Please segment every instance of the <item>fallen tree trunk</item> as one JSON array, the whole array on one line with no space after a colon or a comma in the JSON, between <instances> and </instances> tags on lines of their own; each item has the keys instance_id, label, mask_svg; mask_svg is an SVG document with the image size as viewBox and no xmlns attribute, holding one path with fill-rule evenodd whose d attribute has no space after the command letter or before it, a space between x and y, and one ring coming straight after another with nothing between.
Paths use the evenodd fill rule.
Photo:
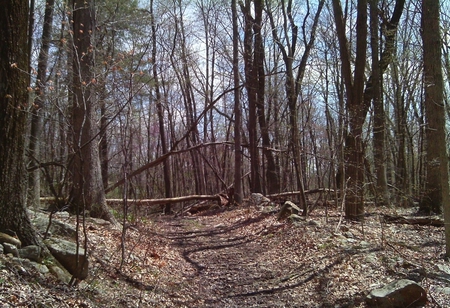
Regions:
<instances>
[{"instance_id":1,"label":"fallen tree trunk","mask_svg":"<svg viewBox=\"0 0 450 308\"><path fill-rule=\"evenodd\" d=\"M191 195L187 196L177 197L171 198L149 199L128 199L127 202L131 204L136 204L142 206L149 206L163 204L170 204L182 202L191 201L207 200L216 201L221 205L221 200L222 200L220 195ZM123 203L124 199L107 199L107 203L114 204Z\"/></svg>"},{"instance_id":2,"label":"fallen tree trunk","mask_svg":"<svg viewBox=\"0 0 450 308\"><path fill-rule=\"evenodd\" d=\"M280 198L294 196L298 195L301 193L298 191L295 191L291 192L287 192L272 194L265 196L268 198L275 198L273 199ZM304 192L305 194L309 194L325 192L334 192L334 190L333 189L323 188L316 188L318 189L305 190Z\"/></svg>"},{"instance_id":3,"label":"fallen tree trunk","mask_svg":"<svg viewBox=\"0 0 450 308\"><path fill-rule=\"evenodd\" d=\"M436 216L430 217L415 217L393 216L384 214L383 217L384 222L388 223L409 224L415 225L432 226L443 227L444 225L444 220L441 218Z\"/></svg>"}]
</instances>

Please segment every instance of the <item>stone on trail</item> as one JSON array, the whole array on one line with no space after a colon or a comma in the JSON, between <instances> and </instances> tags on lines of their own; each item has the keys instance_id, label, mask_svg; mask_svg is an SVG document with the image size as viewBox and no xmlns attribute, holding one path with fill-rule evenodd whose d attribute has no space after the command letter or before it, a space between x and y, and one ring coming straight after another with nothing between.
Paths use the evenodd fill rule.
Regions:
<instances>
[{"instance_id":1,"label":"stone on trail","mask_svg":"<svg viewBox=\"0 0 450 308\"><path fill-rule=\"evenodd\" d=\"M394 281L379 289L372 290L366 299L366 301L369 307L397 308L410 307L421 307L425 305L427 301L427 295L425 290L417 283L411 280L404 279Z\"/></svg>"}]
</instances>

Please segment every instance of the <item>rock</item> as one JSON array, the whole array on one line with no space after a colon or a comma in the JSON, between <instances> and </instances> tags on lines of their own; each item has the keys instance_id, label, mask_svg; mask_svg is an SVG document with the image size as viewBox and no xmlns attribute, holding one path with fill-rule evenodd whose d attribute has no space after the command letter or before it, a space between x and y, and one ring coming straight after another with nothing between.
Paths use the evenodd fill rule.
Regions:
<instances>
[{"instance_id":1,"label":"rock","mask_svg":"<svg viewBox=\"0 0 450 308\"><path fill-rule=\"evenodd\" d=\"M70 282L71 278L64 270L59 267L55 265L50 265L49 268L50 272L55 276L61 281L68 283Z\"/></svg>"},{"instance_id":2,"label":"rock","mask_svg":"<svg viewBox=\"0 0 450 308\"><path fill-rule=\"evenodd\" d=\"M42 261L41 254L41 248L38 246L34 245L30 245L18 250L20 257L23 258L38 262L40 262Z\"/></svg>"},{"instance_id":3,"label":"rock","mask_svg":"<svg viewBox=\"0 0 450 308\"><path fill-rule=\"evenodd\" d=\"M296 214L292 214L288 217L291 221L295 222L296 221L304 221L305 219L305 217L300 216Z\"/></svg>"},{"instance_id":4,"label":"rock","mask_svg":"<svg viewBox=\"0 0 450 308\"><path fill-rule=\"evenodd\" d=\"M371 244L363 240L361 242L360 240L358 247L356 248L362 249L366 249L371 247Z\"/></svg>"},{"instance_id":5,"label":"rock","mask_svg":"<svg viewBox=\"0 0 450 308\"><path fill-rule=\"evenodd\" d=\"M367 254L365 258L365 262L373 265L377 265L378 263L378 258L376 254L374 253L371 253Z\"/></svg>"},{"instance_id":6,"label":"rock","mask_svg":"<svg viewBox=\"0 0 450 308\"><path fill-rule=\"evenodd\" d=\"M0 232L0 244L7 243L9 243L19 248L21 247L21 242L20 240L13 237L7 234Z\"/></svg>"},{"instance_id":7,"label":"rock","mask_svg":"<svg viewBox=\"0 0 450 308\"><path fill-rule=\"evenodd\" d=\"M446 274L450 275L450 267L448 265L444 264L436 264L434 267L435 270L440 271Z\"/></svg>"},{"instance_id":8,"label":"rock","mask_svg":"<svg viewBox=\"0 0 450 308\"><path fill-rule=\"evenodd\" d=\"M348 238L354 238L354 236L352 232L348 231L347 231L343 233L344 236Z\"/></svg>"},{"instance_id":9,"label":"rock","mask_svg":"<svg viewBox=\"0 0 450 308\"><path fill-rule=\"evenodd\" d=\"M54 217L63 219L64 218L66 219L70 217L70 215L67 211L63 211L61 212L57 212L53 214L54 216Z\"/></svg>"},{"instance_id":10,"label":"rock","mask_svg":"<svg viewBox=\"0 0 450 308\"><path fill-rule=\"evenodd\" d=\"M39 272L41 274L45 274L49 273L49 269L45 265L32 261L28 260L30 259L18 258L13 258L12 260L14 263L16 268L18 266L23 267L24 270L35 270Z\"/></svg>"},{"instance_id":11,"label":"rock","mask_svg":"<svg viewBox=\"0 0 450 308\"><path fill-rule=\"evenodd\" d=\"M320 227L320 222L313 220L309 220L308 223L308 225L318 227Z\"/></svg>"},{"instance_id":12,"label":"rock","mask_svg":"<svg viewBox=\"0 0 450 308\"><path fill-rule=\"evenodd\" d=\"M440 279L447 282L448 283L450 283L450 267L444 264L438 264L433 267L433 268L436 272L435 275Z\"/></svg>"},{"instance_id":13,"label":"rock","mask_svg":"<svg viewBox=\"0 0 450 308\"><path fill-rule=\"evenodd\" d=\"M275 205L269 204L266 206L261 206L259 207L259 211L264 214L273 214L278 212L278 208Z\"/></svg>"},{"instance_id":14,"label":"rock","mask_svg":"<svg viewBox=\"0 0 450 308\"><path fill-rule=\"evenodd\" d=\"M108 221L103 219L90 217L86 217L86 220L87 222L95 224L99 226L109 226L112 224Z\"/></svg>"},{"instance_id":15,"label":"rock","mask_svg":"<svg viewBox=\"0 0 450 308\"><path fill-rule=\"evenodd\" d=\"M438 288L437 287L436 292L447 295L450 295L450 287L440 287L442 288Z\"/></svg>"},{"instance_id":16,"label":"rock","mask_svg":"<svg viewBox=\"0 0 450 308\"><path fill-rule=\"evenodd\" d=\"M294 214L298 215L300 211L301 211L299 207L292 202L290 201L286 201L281 208L279 213L278 214L277 218L278 220L282 220L288 217L293 214Z\"/></svg>"},{"instance_id":17,"label":"rock","mask_svg":"<svg viewBox=\"0 0 450 308\"><path fill-rule=\"evenodd\" d=\"M414 307L420 307L425 305L427 301L427 295L425 290L420 285L413 281L405 279L394 281L380 289L372 290L365 300L369 307L382 307L391 308Z\"/></svg>"},{"instance_id":18,"label":"rock","mask_svg":"<svg viewBox=\"0 0 450 308\"><path fill-rule=\"evenodd\" d=\"M63 222L53 217L52 219L52 223L49 230L50 235L57 235L67 237L72 239L76 239L76 228L72 225ZM49 222L49 218L47 214L37 213L39 212L34 212L30 215L31 221L38 231L42 234L46 232Z\"/></svg>"},{"instance_id":19,"label":"rock","mask_svg":"<svg viewBox=\"0 0 450 308\"><path fill-rule=\"evenodd\" d=\"M47 266L46 265L31 261L30 260L31 265L39 272L42 274L46 274L49 273L49 270Z\"/></svg>"},{"instance_id":20,"label":"rock","mask_svg":"<svg viewBox=\"0 0 450 308\"><path fill-rule=\"evenodd\" d=\"M83 248L79 247L79 255L76 254L76 244L62 239L51 238L44 240L44 242L52 254L67 270L71 274L76 278L80 279L84 279L88 276L89 260L84 256L85 252ZM78 261L78 266L82 269L77 271L77 259Z\"/></svg>"},{"instance_id":21,"label":"rock","mask_svg":"<svg viewBox=\"0 0 450 308\"><path fill-rule=\"evenodd\" d=\"M250 198L253 203L253 204L258 206L264 204L266 204L270 202L270 199L266 198L265 196L260 193L252 193L250 197Z\"/></svg>"},{"instance_id":22,"label":"rock","mask_svg":"<svg viewBox=\"0 0 450 308\"><path fill-rule=\"evenodd\" d=\"M10 243L3 243L4 250L5 254L11 253L13 256L18 257L19 257L19 255L18 248L14 245Z\"/></svg>"}]
</instances>

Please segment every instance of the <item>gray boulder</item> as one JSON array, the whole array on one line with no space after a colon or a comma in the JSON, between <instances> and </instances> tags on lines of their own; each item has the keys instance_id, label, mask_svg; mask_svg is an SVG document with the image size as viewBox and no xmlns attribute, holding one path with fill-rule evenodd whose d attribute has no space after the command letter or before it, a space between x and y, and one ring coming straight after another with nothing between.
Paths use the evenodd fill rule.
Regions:
<instances>
[{"instance_id":1,"label":"gray boulder","mask_svg":"<svg viewBox=\"0 0 450 308\"><path fill-rule=\"evenodd\" d=\"M15 257L19 257L18 247L10 243L4 243L2 244L4 248L4 253L6 254L10 253L11 254Z\"/></svg>"},{"instance_id":2,"label":"gray boulder","mask_svg":"<svg viewBox=\"0 0 450 308\"><path fill-rule=\"evenodd\" d=\"M277 219L279 220L283 220L293 214L298 215L301 210L297 205L290 201L286 201L281 208L279 213L278 214Z\"/></svg>"},{"instance_id":3,"label":"gray boulder","mask_svg":"<svg viewBox=\"0 0 450 308\"><path fill-rule=\"evenodd\" d=\"M66 223L58 219L58 215L55 214L53 218L52 217L52 222L49 231L49 235L53 236L55 235L62 236L67 238L76 239L76 230L74 226ZM37 212L31 212L30 217L31 221L38 231L42 234L46 232L49 222L49 214L45 214Z\"/></svg>"},{"instance_id":4,"label":"gray boulder","mask_svg":"<svg viewBox=\"0 0 450 308\"><path fill-rule=\"evenodd\" d=\"M44 240L44 242L52 254L61 264L71 274L76 278L81 280L85 279L88 275L89 262L83 248L79 247L78 256L76 250L76 244L65 240L54 238ZM77 269L77 259L78 261L78 265L79 269Z\"/></svg>"},{"instance_id":5,"label":"gray boulder","mask_svg":"<svg viewBox=\"0 0 450 308\"><path fill-rule=\"evenodd\" d=\"M425 290L417 283L411 280L401 279L390 283L380 289L372 290L365 300L369 307L397 308L410 307L421 307L425 305L427 301L427 295Z\"/></svg>"},{"instance_id":6,"label":"gray boulder","mask_svg":"<svg viewBox=\"0 0 450 308\"><path fill-rule=\"evenodd\" d=\"M254 205L259 206L263 205L267 205L270 201L270 199L269 199L260 193L252 193L250 197L250 199Z\"/></svg>"},{"instance_id":7,"label":"gray boulder","mask_svg":"<svg viewBox=\"0 0 450 308\"><path fill-rule=\"evenodd\" d=\"M30 245L18 250L20 257L23 258L31 260L36 262L40 262L42 261L41 254L41 248L38 246L34 245Z\"/></svg>"}]
</instances>

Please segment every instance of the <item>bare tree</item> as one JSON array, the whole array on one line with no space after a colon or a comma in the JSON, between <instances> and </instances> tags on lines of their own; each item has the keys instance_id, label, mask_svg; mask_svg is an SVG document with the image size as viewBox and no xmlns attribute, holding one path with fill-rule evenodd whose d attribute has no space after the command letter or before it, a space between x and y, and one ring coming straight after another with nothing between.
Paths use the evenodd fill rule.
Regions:
<instances>
[{"instance_id":1,"label":"bare tree","mask_svg":"<svg viewBox=\"0 0 450 308\"><path fill-rule=\"evenodd\" d=\"M284 45L279 36L273 15L272 10L269 6L267 10L271 25L273 37L281 52L285 66L285 88L289 111L290 145L293 155L293 159L298 188L300 192L300 200L304 215L307 215L307 210L306 197L304 193L304 189L301 146L300 134L298 125L299 121L298 114L298 105L297 101L301 91L301 87L305 73L308 59L314 44L319 17L325 1L319 1L318 7L314 17L314 21L311 30L309 40L305 33L306 24L304 23L302 27L303 31L303 42L305 47L296 76L295 73L294 63L296 52L298 47L299 29L294 20L292 13L292 0L284 1L280 2L283 14L283 27ZM309 15L309 1L307 5Z\"/></svg>"},{"instance_id":2,"label":"bare tree","mask_svg":"<svg viewBox=\"0 0 450 308\"><path fill-rule=\"evenodd\" d=\"M358 0L357 5L356 38L356 52L354 68L352 72L349 44L346 34L345 22L340 0L333 0L333 8L340 53L342 69L342 73L346 92L346 107L348 114L349 129L345 141L344 161L346 161L345 178L348 179L348 189L345 208L346 218L358 220L363 219L364 209L363 198L364 164L364 154L362 141L363 133L363 124L365 120L364 108L362 108L364 102L363 98L365 77L364 77L366 61L367 45L367 0Z\"/></svg>"}]
</instances>

